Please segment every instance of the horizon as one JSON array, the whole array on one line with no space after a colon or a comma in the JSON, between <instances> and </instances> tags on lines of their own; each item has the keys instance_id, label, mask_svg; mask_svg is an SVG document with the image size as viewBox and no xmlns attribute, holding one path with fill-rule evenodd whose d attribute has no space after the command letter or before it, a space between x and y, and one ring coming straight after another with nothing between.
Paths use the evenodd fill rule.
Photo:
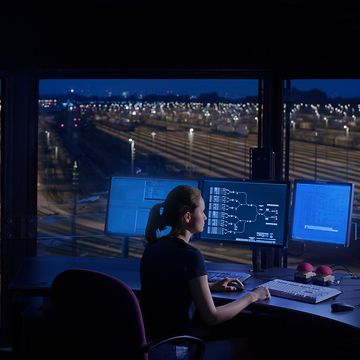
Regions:
<instances>
[{"instance_id":1,"label":"horizon","mask_svg":"<svg viewBox=\"0 0 360 360\"><path fill-rule=\"evenodd\" d=\"M217 93L219 97L224 97L228 99L237 99L252 96L257 96L258 90L258 79L101 79L55 79L53 80L40 80L39 85L39 92L40 96L58 95L59 96L72 94L72 93L86 97L128 97L132 96L143 97L151 95L167 96L165 95L197 97L201 95L212 93ZM320 90L326 94L328 98L347 98L360 97L360 79L322 80L304 80L292 80L291 84L292 88L302 91Z\"/></svg>"},{"instance_id":2,"label":"horizon","mask_svg":"<svg viewBox=\"0 0 360 360\"><path fill-rule=\"evenodd\" d=\"M40 95L64 95L74 93L87 97L96 96L104 97L115 96L123 96L128 97L134 95L140 96L155 95L160 95L164 96L168 95L197 97L203 94L217 92L219 96L225 97L231 99L236 99L248 96L257 96L258 88L258 79L247 80L239 79L141 79L109 79L99 80L89 79L87 80L40 80L39 91Z\"/></svg>"}]
</instances>

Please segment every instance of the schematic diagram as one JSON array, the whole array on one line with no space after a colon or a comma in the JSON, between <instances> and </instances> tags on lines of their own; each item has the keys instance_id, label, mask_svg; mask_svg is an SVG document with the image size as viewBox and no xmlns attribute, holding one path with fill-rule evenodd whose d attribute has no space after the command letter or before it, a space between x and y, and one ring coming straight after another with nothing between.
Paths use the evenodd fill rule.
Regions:
<instances>
[{"instance_id":1,"label":"schematic diagram","mask_svg":"<svg viewBox=\"0 0 360 360\"><path fill-rule=\"evenodd\" d=\"M248 239L249 241L260 240L272 242L276 240L274 233L276 233L275 228L279 226L279 211L280 205L275 201L257 199L249 201L247 191L238 191L223 187L214 186L209 188L209 194L207 232L209 234L235 238L240 237L242 241Z\"/></svg>"}]
</instances>

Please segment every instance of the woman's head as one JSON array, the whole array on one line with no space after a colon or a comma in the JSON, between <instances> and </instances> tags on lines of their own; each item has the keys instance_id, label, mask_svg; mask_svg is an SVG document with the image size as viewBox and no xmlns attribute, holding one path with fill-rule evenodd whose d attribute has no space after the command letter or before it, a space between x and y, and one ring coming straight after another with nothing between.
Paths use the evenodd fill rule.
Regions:
<instances>
[{"instance_id":1,"label":"woman's head","mask_svg":"<svg viewBox=\"0 0 360 360\"><path fill-rule=\"evenodd\" d=\"M185 185L180 185L171 190L164 202L165 203L155 205L151 210L146 229L146 239L150 242L156 242L156 232L158 229L162 230L169 226L172 228L171 233L176 236L181 234L186 230L192 233L194 233L202 231L206 217L204 214L204 202L198 189ZM161 206L163 209L162 214L160 214Z\"/></svg>"}]
</instances>

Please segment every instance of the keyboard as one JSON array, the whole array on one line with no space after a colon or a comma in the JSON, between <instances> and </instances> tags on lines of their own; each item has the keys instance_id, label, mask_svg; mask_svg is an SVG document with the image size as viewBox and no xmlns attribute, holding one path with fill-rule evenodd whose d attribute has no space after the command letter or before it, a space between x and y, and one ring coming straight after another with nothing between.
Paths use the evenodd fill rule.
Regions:
<instances>
[{"instance_id":1,"label":"keyboard","mask_svg":"<svg viewBox=\"0 0 360 360\"><path fill-rule=\"evenodd\" d=\"M208 271L207 273L209 282L213 282L221 280L225 278L236 278L243 282L252 276L251 275L251 274L244 272L240 272L220 271Z\"/></svg>"},{"instance_id":2,"label":"keyboard","mask_svg":"<svg viewBox=\"0 0 360 360\"><path fill-rule=\"evenodd\" d=\"M299 283L280 279L273 279L273 280L266 282L261 285L267 287L269 290L271 295L300 301L315 304L323 301L338 295L342 292L338 289L316 285Z\"/></svg>"}]
</instances>

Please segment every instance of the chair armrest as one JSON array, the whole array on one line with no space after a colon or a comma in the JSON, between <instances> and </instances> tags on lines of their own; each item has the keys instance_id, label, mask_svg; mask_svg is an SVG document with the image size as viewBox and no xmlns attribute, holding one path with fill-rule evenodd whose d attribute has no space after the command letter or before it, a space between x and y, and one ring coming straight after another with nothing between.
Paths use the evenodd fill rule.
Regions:
<instances>
[{"instance_id":1,"label":"chair armrest","mask_svg":"<svg viewBox=\"0 0 360 360\"><path fill-rule=\"evenodd\" d=\"M179 346L183 346L184 344L189 343L203 347L205 346L205 342L201 339L200 338L188 335L178 335L180 336L169 337L171 338L166 338L161 340L148 342L147 346L149 350L162 345L165 344L171 344Z\"/></svg>"},{"instance_id":2,"label":"chair armrest","mask_svg":"<svg viewBox=\"0 0 360 360\"><path fill-rule=\"evenodd\" d=\"M187 335L181 335L177 336L171 337L156 341L150 342L146 345L149 355L149 359L152 359L151 354L159 353L159 357L155 357L154 359L161 358L161 348L163 347L169 346L175 349L178 347L182 347L187 348L186 352L188 355L183 359L202 359L205 349L205 342L201 339L193 336Z\"/></svg>"}]
</instances>

